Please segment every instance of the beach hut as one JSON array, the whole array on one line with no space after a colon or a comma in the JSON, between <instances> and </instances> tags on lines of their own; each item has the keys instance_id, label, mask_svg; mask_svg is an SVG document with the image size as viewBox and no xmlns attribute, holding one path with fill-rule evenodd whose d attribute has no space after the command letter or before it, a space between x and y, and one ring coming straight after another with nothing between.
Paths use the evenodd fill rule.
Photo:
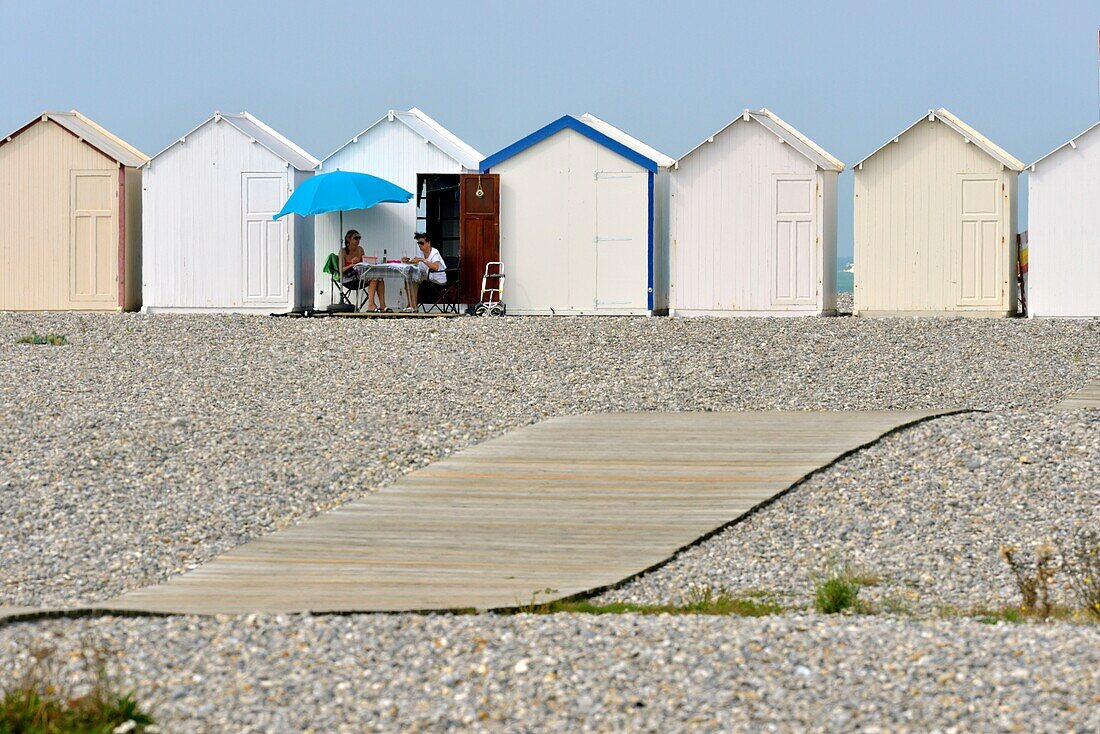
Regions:
<instances>
[{"instance_id":1,"label":"beach hut","mask_svg":"<svg viewBox=\"0 0 1100 734\"><path fill-rule=\"evenodd\" d=\"M510 314L577 314L650 315L668 310L668 210L669 170L675 161L598 118L586 113L580 119L566 115L482 161L482 170L501 176L500 254L506 271L505 300Z\"/></svg>"},{"instance_id":2,"label":"beach hut","mask_svg":"<svg viewBox=\"0 0 1100 734\"><path fill-rule=\"evenodd\" d=\"M475 225L484 216L490 217L492 226L485 231L495 237L496 212L478 213L475 204L495 202L497 192L488 190L494 183L485 179L478 190L476 178L483 155L417 107L404 111L392 110L321 161L319 172L340 170L375 175L417 194L408 205L392 205L342 213L342 228L359 230L366 255L391 258L417 254L413 232L426 231L444 258L460 258L462 288L466 302L474 302L486 259L479 257L481 233ZM342 243L341 214L334 213L315 216L316 249L315 270L319 272L330 253L336 252ZM317 307L330 301L328 278L317 278ZM463 188L482 192L482 197L462 196ZM389 296L394 305L400 305L398 293Z\"/></svg>"},{"instance_id":3,"label":"beach hut","mask_svg":"<svg viewBox=\"0 0 1100 734\"><path fill-rule=\"evenodd\" d=\"M122 310L140 307L141 167L149 157L75 110L67 112L45 112L0 140L0 310Z\"/></svg>"},{"instance_id":4,"label":"beach hut","mask_svg":"<svg viewBox=\"0 0 1100 734\"><path fill-rule=\"evenodd\" d=\"M1015 267L1017 181L1024 164L943 108L928 113L854 166L855 182L854 227L854 312L859 315L914 315L1003 316L1015 313L1017 296Z\"/></svg>"},{"instance_id":5,"label":"beach hut","mask_svg":"<svg viewBox=\"0 0 1100 734\"><path fill-rule=\"evenodd\" d=\"M792 316L836 313L836 279L837 178L843 164L768 109L748 110L676 161L671 178L671 314L685 316Z\"/></svg>"},{"instance_id":6,"label":"beach hut","mask_svg":"<svg viewBox=\"0 0 1100 734\"><path fill-rule=\"evenodd\" d=\"M1099 122L1029 166L1029 200L1028 251L1029 259L1027 302L1029 315L1043 317L1100 317L1100 123Z\"/></svg>"},{"instance_id":7,"label":"beach hut","mask_svg":"<svg viewBox=\"0 0 1100 734\"><path fill-rule=\"evenodd\" d=\"M152 312L206 312L273 313L313 307L313 224L309 219L294 216L272 221L294 188L312 175L317 159L247 112L232 114L216 113L155 156L146 166L143 183L143 309Z\"/></svg>"}]
</instances>

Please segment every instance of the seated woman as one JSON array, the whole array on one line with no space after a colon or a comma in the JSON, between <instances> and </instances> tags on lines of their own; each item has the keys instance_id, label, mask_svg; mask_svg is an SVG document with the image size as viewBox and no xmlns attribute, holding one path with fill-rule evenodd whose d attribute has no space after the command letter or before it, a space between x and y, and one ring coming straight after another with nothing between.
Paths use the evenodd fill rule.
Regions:
<instances>
[{"instance_id":1,"label":"seated woman","mask_svg":"<svg viewBox=\"0 0 1100 734\"><path fill-rule=\"evenodd\" d=\"M355 230L350 228L345 235L343 246L340 251L341 284L347 289L356 290L361 287L361 279L354 266L364 261L365 253L360 244L362 236ZM388 311L385 301L385 283L379 278L369 280L367 287L367 300L366 307L368 311ZM376 307L376 295L378 303Z\"/></svg>"},{"instance_id":2,"label":"seated woman","mask_svg":"<svg viewBox=\"0 0 1100 734\"><path fill-rule=\"evenodd\" d=\"M428 279L422 283L409 283L409 308L404 310L411 312L417 311L421 288L426 289L424 294L427 298L431 293L447 283L446 266L443 258L437 249L433 247L427 233L416 233L414 236L422 256L410 258L406 257L402 258L402 262L416 264L423 263L429 270Z\"/></svg>"}]
</instances>

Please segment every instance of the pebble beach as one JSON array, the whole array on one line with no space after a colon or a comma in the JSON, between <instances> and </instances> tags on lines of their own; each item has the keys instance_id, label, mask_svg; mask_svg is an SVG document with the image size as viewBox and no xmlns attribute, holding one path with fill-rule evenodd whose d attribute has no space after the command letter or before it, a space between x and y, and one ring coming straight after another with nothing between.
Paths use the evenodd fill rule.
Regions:
<instances>
[{"instance_id":1,"label":"pebble beach","mask_svg":"<svg viewBox=\"0 0 1100 734\"><path fill-rule=\"evenodd\" d=\"M48 644L69 660L83 637L124 652L117 660L121 674L144 690L169 732L552 731L984 731L1091 732L1100 728L1100 629L1095 625L988 625L973 621L923 621L878 617L852 619L799 615L750 619L719 617L600 616L559 614L547 616L422 616L410 615L133 619L41 623L0 628L0 672L26 662L28 643ZM82 670L70 661L63 670L78 680Z\"/></svg>"},{"instance_id":2,"label":"pebble beach","mask_svg":"<svg viewBox=\"0 0 1100 734\"><path fill-rule=\"evenodd\" d=\"M612 411L971 409L901 430L819 472L763 509L600 599L675 604L693 586L772 596L790 611L762 619L648 616L524 615L80 619L0 625L0 671L16 671L36 641L63 648L89 636L119 651L123 676L158 699L168 731L553 730L823 730L839 728L1086 731L1100 727L1100 627L1070 622L989 625L941 613L1011 605L1016 593L997 548L1062 542L1097 518L1100 500L1100 410L1054 411L1053 405L1100 373L1100 322L933 319L710 319L530 318L393 321L158 315L0 314L0 416L0 606L61 606L103 600L196 567L223 551L378 489L414 469L516 427L557 415ZM851 563L876 581L864 591L881 613L832 619L808 609L815 576L828 563ZM65 334L63 346L17 344L31 332Z\"/></svg>"}]
</instances>

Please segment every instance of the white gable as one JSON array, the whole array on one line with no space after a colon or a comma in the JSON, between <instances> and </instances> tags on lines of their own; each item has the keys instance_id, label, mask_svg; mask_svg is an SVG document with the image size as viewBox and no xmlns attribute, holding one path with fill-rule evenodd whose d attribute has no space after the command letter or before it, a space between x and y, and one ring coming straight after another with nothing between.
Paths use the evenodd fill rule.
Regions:
<instances>
[{"instance_id":1,"label":"white gable","mask_svg":"<svg viewBox=\"0 0 1100 734\"><path fill-rule=\"evenodd\" d=\"M788 145L823 170L842 171L844 164L789 124L767 109L756 111L744 110L742 114L682 156L681 161L714 140L719 135L737 123L755 121L773 134L781 142Z\"/></svg>"},{"instance_id":2,"label":"white gable","mask_svg":"<svg viewBox=\"0 0 1100 734\"><path fill-rule=\"evenodd\" d=\"M208 125L213 124L226 123L236 130L246 139L263 147L294 168L301 171L311 171L320 163L317 159L251 114L244 112L237 114L225 114L216 111L212 116L172 143L153 157L153 161L180 143L185 143L187 138Z\"/></svg>"},{"instance_id":3,"label":"white gable","mask_svg":"<svg viewBox=\"0 0 1100 734\"><path fill-rule=\"evenodd\" d=\"M325 168L326 163L351 146L356 145L369 133L380 125L399 122L410 129L426 143L432 145L463 168L472 171L477 171L484 156L426 114L415 107L406 112L391 110L384 116L321 160L321 167Z\"/></svg>"},{"instance_id":4,"label":"white gable","mask_svg":"<svg viewBox=\"0 0 1100 734\"><path fill-rule=\"evenodd\" d=\"M926 115L917 120L911 125L855 164L854 168L860 168L862 164L892 143L897 141L914 127L926 119L930 121L939 120L958 133L969 143L975 144L988 155L998 161L1007 168L1018 172L1024 169L1025 165L1020 161L944 108L929 110Z\"/></svg>"},{"instance_id":5,"label":"white gable","mask_svg":"<svg viewBox=\"0 0 1100 734\"><path fill-rule=\"evenodd\" d=\"M1076 149L1079 141L1100 129L1100 122L1097 122L1073 138L1047 154L1043 156L1028 166L1032 171L1040 163L1066 148Z\"/></svg>"}]
</instances>

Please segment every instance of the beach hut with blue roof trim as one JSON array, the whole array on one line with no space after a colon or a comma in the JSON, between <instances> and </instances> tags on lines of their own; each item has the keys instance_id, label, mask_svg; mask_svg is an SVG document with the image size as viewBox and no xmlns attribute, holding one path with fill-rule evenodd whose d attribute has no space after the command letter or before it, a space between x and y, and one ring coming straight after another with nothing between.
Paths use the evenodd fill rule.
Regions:
<instances>
[{"instance_id":1,"label":"beach hut with blue roof trim","mask_svg":"<svg viewBox=\"0 0 1100 734\"><path fill-rule=\"evenodd\" d=\"M509 314L546 314L651 315L668 312L668 178L674 160L598 118L586 113L579 118L566 115L483 160L481 171L500 175L500 254L506 272L505 297Z\"/></svg>"}]
</instances>

